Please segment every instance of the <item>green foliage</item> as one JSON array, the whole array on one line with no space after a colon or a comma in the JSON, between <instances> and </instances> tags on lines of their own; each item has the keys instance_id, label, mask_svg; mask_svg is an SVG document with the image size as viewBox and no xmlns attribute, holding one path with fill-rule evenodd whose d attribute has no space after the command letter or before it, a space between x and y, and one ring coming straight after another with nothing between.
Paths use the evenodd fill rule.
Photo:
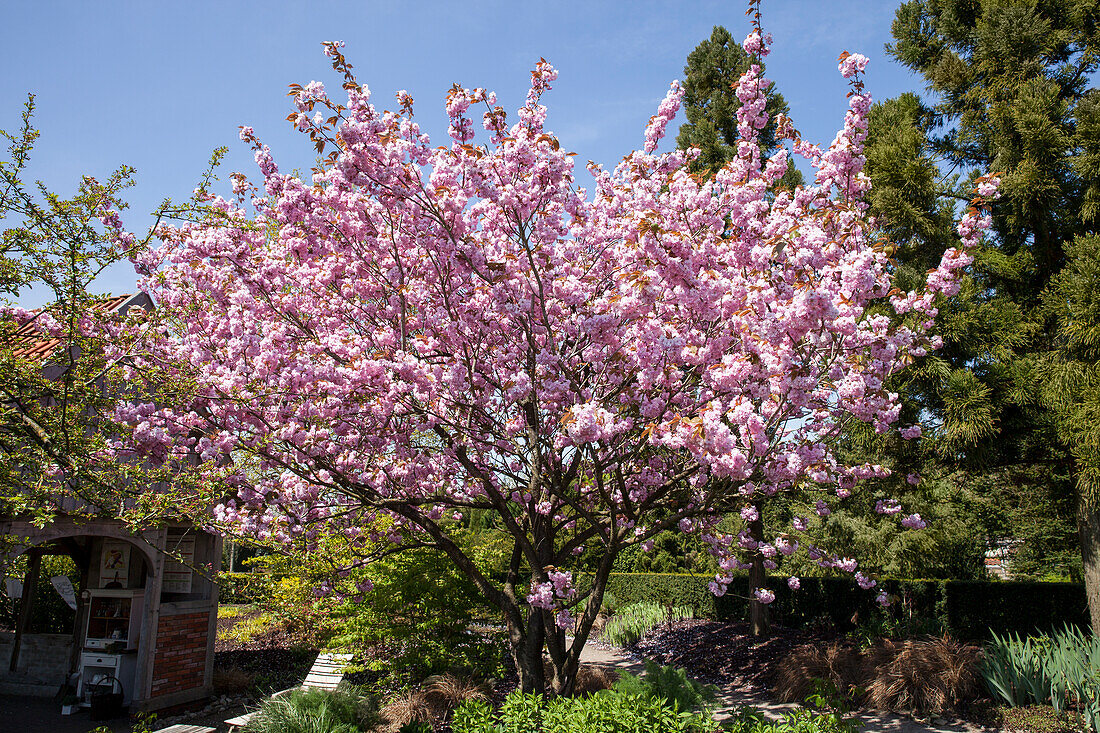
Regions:
<instances>
[{"instance_id":1,"label":"green foliage","mask_svg":"<svg viewBox=\"0 0 1100 733\"><path fill-rule=\"evenodd\" d=\"M366 666L391 676L398 682L412 681L447 671L464 672L482 678L499 676L503 667L502 642L470 630L471 624L489 617L489 611L470 580L440 552L429 550L414 550L385 558L372 564L367 572L375 585L361 599L344 602L334 609L329 621L337 631L329 643L341 647L370 648L381 652Z\"/></svg>"},{"instance_id":2,"label":"green foliage","mask_svg":"<svg viewBox=\"0 0 1100 733\"><path fill-rule=\"evenodd\" d=\"M607 592L614 601L608 604L617 610L633 604L646 602L664 607L684 607L693 609L694 613L709 618L715 618L715 597L707 588L708 577L676 573L612 573L608 579ZM577 581L580 588L590 581L590 576L579 575Z\"/></svg>"},{"instance_id":3,"label":"green foliage","mask_svg":"<svg viewBox=\"0 0 1100 733\"><path fill-rule=\"evenodd\" d=\"M434 730L429 723L420 721L409 721L403 725L398 729L398 733L434 733Z\"/></svg>"},{"instance_id":4,"label":"green foliage","mask_svg":"<svg viewBox=\"0 0 1100 733\"><path fill-rule=\"evenodd\" d=\"M667 704L680 711L709 712L717 698L717 687L697 682L689 678L685 670L668 665L660 665L650 660L646 660L644 674L640 677L624 670L610 690L599 693L630 697L649 696L663 700Z\"/></svg>"},{"instance_id":5,"label":"green foliage","mask_svg":"<svg viewBox=\"0 0 1100 733\"><path fill-rule=\"evenodd\" d=\"M72 558L66 555L43 555L40 561L40 574L29 622L29 631L33 633L72 633L76 612L69 607L52 586L50 578L57 576L68 577L76 589L80 587L80 572ZM14 628L19 608L19 598L8 598L4 589L0 587L0 627ZM26 568L27 555L23 554L5 569L7 576L23 581Z\"/></svg>"},{"instance_id":6,"label":"green foliage","mask_svg":"<svg viewBox=\"0 0 1100 733\"><path fill-rule=\"evenodd\" d=\"M748 707L742 707L723 723L722 729L734 733L855 733L860 730L859 722L832 711L818 712L804 708L798 708L788 713L779 721L768 720L758 710Z\"/></svg>"},{"instance_id":7,"label":"green foliage","mask_svg":"<svg viewBox=\"0 0 1100 733\"><path fill-rule=\"evenodd\" d=\"M94 326L101 299L87 291L92 282L107 266L127 257L128 252L98 220L108 211L121 209L120 193L132 183L132 169L122 166L103 182L83 177L74 196L68 199L23 179L38 133L31 125L35 98L31 95L24 109L21 128L16 132L0 131L9 144L7 160L0 160L0 307L0 404L0 511L13 515L28 513L45 523L58 509L58 497L75 493L85 506L66 510L78 513L103 514L119 506L120 488L130 483L129 467L95 458L104 455L111 426L103 417L114 401L106 392L105 338ZM32 288L51 302L33 316L36 323L56 322L54 348L43 353L25 350L47 342L7 310Z\"/></svg>"},{"instance_id":8,"label":"green foliage","mask_svg":"<svg viewBox=\"0 0 1100 733\"><path fill-rule=\"evenodd\" d=\"M1078 708L1088 729L1096 731L1100 722L1100 639L1092 633L1068 626L1052 634L1022 638L1018 635L995 636L986 646L980 673L994 697L1012 706L1035 704L1049 704L1058 712L1065 710L1070 703Z\"/></svg>"},{"instance_id":9,"label":"green foliage","mask_svg":"<svg viewBox=\"0 0 1100 733\"><path fill-rule=\"evenodd\" d=\"M624 647L631 645L644 636L651 629L658 624L694 617L694 612L690 606L665 606L649 602L639 602L617 609L614 616L608 621L601 633L602 639L615 646Z\"/></svg>"},{"instance_id":10,"label":"green foliage","mask_svg":"<svg viewBox=\"0 0 1100 733\"><path fill-rule=\"evenodd\" d=\"M470 629L473 623L489 618L489 611L469 579L440 552L426 549L414 549L378 559L342 578L334 578L333 565L350 564L351 556L338 541L324 542L318 553L272 552L246 561L256 572L245 574L222 574L222 583L236 589L237 598L247 598L263 612L250 622L238 623L232 633L261 634L275 624L329 648L345 648L363 651L365 668L382 674L376 684L387 686L418 681L428 676L449 671L470 673L480 677L495 677L503 671L502 644ZM373 585L369 591L358 591L355 586L367 580Z\"/></svg>"},{"instance_id":11,"label":"green foliage","mask_svg":"<svg viewBox=\"0 0 1100 733\"><path fill-rule=\"evenodd\" d=\"M613 570L617 572L667 573L684 572L693 572L710 575L718 570L717 563L698 534L688 534L676 531L667 531L657 534L653 539L654 545L651 551L645 552L637 545L632 545L623 549L615 559ZM594 548L587 551L580 559L579 567L593 571L598 565L600 557L598 551Z\"/></svg>"},{"instance_id":12,"label":"green foliage","mask_svg":"<svg viewBox=\"0 0 1100 733\"><path fill-rule=\"evenodd\" d=\"M1075 517L1076 489L1088 487L1089 459L1100 452L1083 431L1068 428L1074 411L1088 412L1087 380L1078 365L1096 364L1064 352L1065 335L1056 324L1083 321L1067 316L1069 276L1059 275L1073 259L1071 242L1096 231L1100 209L1100 98L1089 82L1098 65L1097 8L1085 0L1054 0L1040 3L993 0L909 0L897 10L890 53L928 82L926 100L909 93L877 105L871 110L866 167L872 180L871 211L896 247L894 258L900 288L918 287L945 248L956 242L951 215L968 200L974 174L1000 171L1002 198L994 205L992 235L974 252L975 262L959 293L942 304L934 327L944 340L943 350L921 358L889 386L903 397L902 422L922 422L926 434L920 445L906 446L893 435L875 436L859 428L846 437L855 456L894 467L899 478L910 471L953 479L949 532L938 531L944 517L933 517L939 537L908 549L910 558L935 557L1004 540L1019 541L1011 570L1020 577L1082 577ZM881 482L886 493L932 511L923 487L915 492L896 480ZM871 545L864 512L849 510L858 521L849 528ZM942 575L958 563L922 571L920 576Z\"/></svg>"},{"instance_id":13,"label":"green foliage","mask_svg":"<svg viewBox=\"0 0 1100 733\"><path fill-rule=\"evenodd\" d=\"M315 689L301 689L267 699L258 711L253 715L245 729L249 733L359 733L363 730L368 730L378 722L376 701L351 686L343 685L334 691Z\"/></svg>"},{"instance_id":14,"label":"green foliage","mask_svg":"<svg viewBox=\"0 0 1100 733\"><path fill-rule=\"evenodd\" d=\"M1094 504L1100 502L1100 236L1078 237L1067 247L1067 266L1054 278L1048 296L1048 307L1060 317L1056 350L1046 357L1041 366L1044 387L1043 401L1054 413L1060 438L1069 446L1078 467L1078 490Z\"/></svg>"},{"instance_id":15,"label":"green foliage","mask_svg":"<svg viewBox=\"0 0 1100 733\"><path fill-rule=\"evenodd\" d=\"M929 523L929 527L919 532L908 531L901 527L895 517L884 518L871 509L875 500L896 497L900 488L881 481L868 482L867 490L871 495L864 503L845 502L827 518L815 517L811 507L802 507L798 514L810 517L810 530L822 546L844 549L844 554L860 559L861 566L888 577L936 579L958 579L977 580L985 578L984 555L991 522L981 521L991 513L992 501L974 489L973 483L959 474L945 477L924 477L919 487L905 487L904 501L907 512L919 512ZM813 575L821 573L816 563L807 557L799 556L790 559L785 569L792 575Z\"/></svg>"},{"instance_id":16,"label":"green foliage","mask_svg":"<svg viewBox=\"0 0 1100 733\"><path fill-rule=\"evenodd\" d=\"M28 516L42 526L60 511L72 517L113 517L143 528L162 517L207 516L212 499L206 483L188 481L188 463L168 460L161 466L115 459L109 447L129 428L111 419L118 396L128 388L122 361L106 356L115 338L109 326L124 318L141 318L142 307L122 309L124 302L89 290L105 269L137 257L153 235L152 229L142 240L123 232L119 215L126 207L121 194L133 184L134 170L124 164L102 180L84 175L69 199L26 177L30 157L40 133L33 127L34 96L29 94L18 131L0 133L8 143L6 157L0 161L0 493L0 513ZM156 212L158 219L177 212L198 212L196 205L173 209L167 200ZM18 307L22 298L44 299L45 305L30 313ZM200 191L211 181L213 168L226 150L216 150ZM158 483L159 491L148 491L147 486Z\"/></svg>"},{"instance_id":17,"label":"green foliage","mask_svg":"<svg viewBox=\"0 0 1100 733\"><path fill-rule=\"evenodd\" d=\"M483 701L467 701L455 711L452 726L454 733L647 733L654 730L672 733L700 733L717 730L717 726L706 712L697 712L680 708L674 703L643 686L643 689L620 690L613 688L585 698L556 698L548 700L540 695L514 691L508 697L497 714Z\"/></svg>"}]
</instances>

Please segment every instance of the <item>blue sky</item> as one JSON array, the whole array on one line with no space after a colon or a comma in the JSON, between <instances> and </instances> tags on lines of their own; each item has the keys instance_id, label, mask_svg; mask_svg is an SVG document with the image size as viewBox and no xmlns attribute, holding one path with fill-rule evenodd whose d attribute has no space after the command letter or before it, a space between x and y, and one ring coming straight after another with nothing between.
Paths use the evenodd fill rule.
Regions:
<instances>
[{"instance_id":1,"label":"blue sky","mask_svg":"<svg viewBox=\"0 0 1100 733\"><path fill-rule=\"evenodd\" d=\"M610 166L641 143L644 126L673 79L681 78L686 55L720 23L740 39L750 30L741 2L414 2L246 2L239 0L164 2L70 2L27 0L7 3L0 13L7 31L0 52L0 128L15 129L27 91L37 94L36 124L43 133L31 163L31 175L67 195L82 174L104 176L122 162L137 168L137 186L128 192L127 227L140 232L149 225L149 214L165 196L186 199L215 146L231 148L223 172L238 170L255 175L255 165L237 135L239 125L250 125L272 149L282 170L307 169L314 159L307 139L290 128L287 84L318 79L336 91L340 83L321 51L321 40L345 40L347 56L379 106L390 106L395 90L406 89L414 96L419 123L442 145L445 141L444 95L453 83L493 89L508 110L522 103L533 64L543 56L560 70L560 77L544 100L549 108L548 126L581 161L590 159ZM843 120L846 87L836 70L836 57L845 50L871 57L866 86L876 100L923 88L921 81L884 54L896 3L891 0L763 0L764 26L775 37L767 71L791 106L795 125L808 139L828 144ZM101 291L119 293L133 290L134 276L128 267L115 267L96 284ZM229 192L225 174L218 190Z\"/></svg>"}]
</instances>

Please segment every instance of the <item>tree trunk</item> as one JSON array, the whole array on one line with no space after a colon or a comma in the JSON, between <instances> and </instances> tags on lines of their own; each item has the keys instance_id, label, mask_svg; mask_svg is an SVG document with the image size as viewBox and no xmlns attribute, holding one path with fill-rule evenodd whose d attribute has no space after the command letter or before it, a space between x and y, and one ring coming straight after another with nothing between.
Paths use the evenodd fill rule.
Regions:
<instances>
[{"instance_id":1,"label":"tree trunk","mask_svg":"<svg viewBox=\"0 0 1100 733\"><path fill-rule=\"evenodd\" d=\"M519 680L519 689L525 693L543 693L545 689L545 677L542 657L542 653L545 642L545 629L541 613L534 612L530 615L525 629L515 629L509 613L510 652Z\"/></svg>"},{"instance_id":2,"label":"tree trunk","mask_svg":"<svg viewBox=\"0 0 1100 733\"><path fill-rule=\"evenodd\" d=\"M1083 564L1083 575L1090 616L1091 625L1094 632L1100 634L1100 508L1091 503L1084 494L1079 492L1077 514L1078 532Z\"/></svg>"},{"instance_id":3,"label":"tree trunk","mask_svg":"<svg viewBox=\"0 0 1100 733\"><path fill-rule=\"evenodd\" d=\"M750 616L750 635L758 637L765 636L769 633L770 627L767 605L752 597L749 604ZM764 565L764 557L758 552L754 552L749 577L750 593L756 589L765 587L767 574ZM764 539L762 508L756 504L757 514L757 519L749 523L750 537L758 543L762 543Z\"/></svg>"}]
</instances>

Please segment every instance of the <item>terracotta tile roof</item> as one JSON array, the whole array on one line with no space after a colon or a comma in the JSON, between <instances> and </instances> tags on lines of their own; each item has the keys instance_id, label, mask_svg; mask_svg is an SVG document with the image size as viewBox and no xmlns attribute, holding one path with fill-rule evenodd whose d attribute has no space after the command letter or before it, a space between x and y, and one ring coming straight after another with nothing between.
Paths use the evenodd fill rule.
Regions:
<instances>
[{"instance_id":1,"label":"terracotta tile roof","mask_svg":"<svg viewBox=\"0 0 1100 733\"><path fill-rule=\"evenodd\" d=\"M61 343L60 339L43 337L32 321L25 324L15 331L13 341L13 355L18 358L44 360L51 355ZM134 297L132 293L103 299L96 302L93 306L97 311L112 312Z\"/></svg>"}]
</instances>

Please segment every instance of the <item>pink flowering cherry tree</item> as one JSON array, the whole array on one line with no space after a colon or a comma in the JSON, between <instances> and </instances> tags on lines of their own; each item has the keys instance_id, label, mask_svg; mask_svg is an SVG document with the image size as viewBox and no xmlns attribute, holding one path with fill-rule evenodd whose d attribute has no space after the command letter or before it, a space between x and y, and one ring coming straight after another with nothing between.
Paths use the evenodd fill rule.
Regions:
<instances>
[{"instance_id":1,"label":"pink flowering cherry tree","mask_svg":"<svg viewBox=\"0 0 1100 733\"><path fill-rule=\"evenodd\" d=\"M866 215L862 149L870 101L857 81L867 59L844 56L839 71L855 83L842 129L826 150L802 141L786 118L778 130L817 169L813 184L791 191L773 190L787 166L787 150L762 161L757 138L765 123L765 80L756 64L739 80L739 156L711 180L687 172L692 151L656 152L680 105L681 89L675 82L645 130L643 145L610 171L590 163L593 191L577 187L573 157L545 127L544 97L558 73L541 60L514 121L486 90L454 87L447 98L450 144L434 148L414 118L412 100L400 91L396 112L377 110L335 43L325 45L344 81L346 102L336 103L320 82L294 88L297 110L290 118L327 156L308 182L280 172L270 152L244 127L263 178L262 190L236 175L233 199L210 198L211 217L159 231L162 244L138 262L158 306L154 320L131 332L131 379L147 378L154 401L120 403L119 416L134 426L128 449L164 462L191 452L225 497L216 519L240 531L285 541L337 534L370 548L434 547L446 554L503 616L522 690L569 694L617 553L667 530L700 533L723 567L711 589L723 593L735 570L751 568L756 608L775 597L765 585L765 563L807 551L823 565L858 573L856 561L831 555L803 538L804 517L773 537L765 536L761 510L773 496L800 491L824 512L882 467L842 465L829 442L852 419L892 430L900 405L883 384L914 355L937 345L928 334L938 293L948 292L987 222L975 208L965 215L960 246L947 253L923 292L893 290L888 250ZM486 574L455 538L464 514L473 510L489 511L510 539L510 559L503 579ZM602 560L588 582L577 582L569 562L586 548L599 548ZM735 537L715 529L726 513L739 513L748 528ZM871 311L885 300L908 315L902 324ZM759 28L744 43L750 54L767 53ZM543 650L549 655L551 679L544 679Z\"/></svg>"}]
</instances>

